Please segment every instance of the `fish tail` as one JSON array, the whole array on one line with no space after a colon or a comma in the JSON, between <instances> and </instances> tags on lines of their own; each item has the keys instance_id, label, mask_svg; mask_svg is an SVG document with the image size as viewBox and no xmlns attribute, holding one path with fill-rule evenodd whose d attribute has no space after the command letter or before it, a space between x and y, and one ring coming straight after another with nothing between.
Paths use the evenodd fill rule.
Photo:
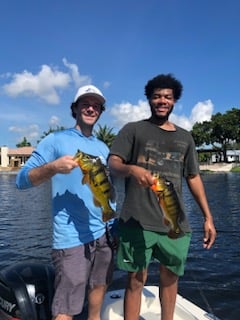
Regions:
<instances>
[{"instance_id":1,"label":"fish tail","mask_svg":"<svg viewBox=\"0 0 240 320\"><path fill-rule=\"evenodd\" d=\"M102 218L103 222L106 222L111 219L115 217L116 217L116 212L110 207L108 208L104 210L103 210L102 214Z\"/></svg>"},{"instance_id":2,"label":"fish tail","mask_svg":"<svg viewBox=\"0 0 240 320\"><path fill-rule=\"evenodd\" d=\"M168 237L172 239L176 239L182 236L184 233L180 228L175 229L177 230L170 229L168 233Z\"/></svg>"}]
</instances>

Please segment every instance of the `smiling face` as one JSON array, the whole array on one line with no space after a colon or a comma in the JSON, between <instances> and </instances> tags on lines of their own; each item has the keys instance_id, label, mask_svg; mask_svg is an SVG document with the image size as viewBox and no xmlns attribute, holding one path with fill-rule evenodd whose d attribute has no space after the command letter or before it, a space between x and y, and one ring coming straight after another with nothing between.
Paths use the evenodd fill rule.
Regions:
<instances>
[{"instance_id":1,"label":"smiling face","mask_svg":"<svg viewBox=\"0 0 240 320\"><path fill-rule=\"evenodd\" d=\"M93 127L99 118L102 112L102 103L96 97L92 96L87 96L80 99L79 100L75 105L76 118L77 122L76 127L80 127L78 128L84 133L86 132L91 133Z\"/></svg>"},{"instance_id":2,"label":"smiling face","mask_svg":"<svg viewBox=\"0 0 240 320\"><path fill-rule=\"evenodd\" d=\"M149 100L149 103L151 107L152 118L156 121L160 121L167 120L173 109L174 104L175 102L174 97L173 90L168 88L164 89L159 88L154 90Z\"/></svg>"}]
</instances>

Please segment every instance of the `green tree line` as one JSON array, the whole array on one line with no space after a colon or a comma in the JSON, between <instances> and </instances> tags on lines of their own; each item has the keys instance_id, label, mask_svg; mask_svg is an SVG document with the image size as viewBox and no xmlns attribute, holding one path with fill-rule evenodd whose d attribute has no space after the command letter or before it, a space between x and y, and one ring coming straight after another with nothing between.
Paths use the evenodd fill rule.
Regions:
<instances>
[{"instance_id":1,"label":"green tree line","mask_svg":"<svg viewBox=\"0 0 240 320\"><path fill-rule=\"evenodd\" d=\"M196 122L192 128L191 133L195 142L197 147L202 147L205 145L212 145L212 149L218 152L223 154L224 162L227 162L227 150L231 149L235 149L239 148L240 140L240 109L234 107L230 110L228 110L223 114L219 112L211 117L210 121Z\"/></svg>"},{"instance_id":2,"label":"green tree line","mask_svg":"<svg viewBox=\"0 0 240 320\"><path fill-rule=\"evenodd\" d=\"M115 134L111 131L113 131L113 128L106 126L108 125L103 125L105 126L98 125L98 130L94 130L94 133L98 139L102 140L104 142L110 147L115 137ZM53 132L60 131L66 129L62 126L57 126L56 128L50 127L48 131L44 131L37 143L39 143L44 137ZM28 142L26 137L24 137L22 141L20 143L16 144L16 147L22 147L31 146L31 144L32 143Z\"/></svg>"}]
</instances>

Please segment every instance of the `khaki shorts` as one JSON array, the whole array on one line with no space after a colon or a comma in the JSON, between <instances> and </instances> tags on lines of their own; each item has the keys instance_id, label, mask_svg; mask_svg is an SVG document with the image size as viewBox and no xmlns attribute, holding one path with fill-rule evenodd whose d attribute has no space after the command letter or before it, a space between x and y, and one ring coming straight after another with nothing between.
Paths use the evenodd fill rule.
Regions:
<instances>
[{"instance_id":1,"label":"khaki shorts","mask_svg":"<svg viewBox=\"0 0 240 320\"><path fill-rule=\"evenodd\" d=\"M82 311L85 297L85 292L87 285L91 288L98 285L107 285L112 281L113 267L113 252L109 245L105 235L96 240L84 245L75 247L74 248L54 250L52 252L52 259L55 270L55 292L52 307L52 313L54 317L59 314L76 315Z\"/></svg>"},{"instance_id":2,"label":"khaki shorts","mask_svg":"<svg viewBox=\"0 0 240 320\"><path fill-rule=\"evenodd\" d=\"M119 228L119 246L117 254L117 265L120 269L131 272L135 272L146 269L153 258L158 260L162 264L179 276L183 275L189 247L191 238L191 233L187 233L183 236L177 239L170 239L166 234L149 231L134 227L128 227L121 225Z\"/></svg>"}]
</instances>

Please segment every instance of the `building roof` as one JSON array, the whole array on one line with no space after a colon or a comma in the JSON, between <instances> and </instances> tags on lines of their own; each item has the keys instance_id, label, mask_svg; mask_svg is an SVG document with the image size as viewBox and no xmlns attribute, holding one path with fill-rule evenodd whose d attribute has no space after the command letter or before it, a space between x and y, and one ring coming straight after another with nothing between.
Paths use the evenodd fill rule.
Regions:
<instances>
[{"instance_id":1,"label":"building roof","mask_svg":"<svg viewBox=\"0 0 240 320\"><path fill-rule=\"evenodd\" d=\"M240 150L227 150L226 153L228 156L240 156Z\"/></svg>"},{"instance_id":2,"label":"building roof","mask_svg":"<svg viewBox=\"0 0 240 320\"><path fill-rule=\"evenodd\" d=\"M8 156L27 156L31 155L31 154L35 148L31 146L25 146L27 147L23 147L12 149L8 149Z\"/></svg>"}]
</instances>

